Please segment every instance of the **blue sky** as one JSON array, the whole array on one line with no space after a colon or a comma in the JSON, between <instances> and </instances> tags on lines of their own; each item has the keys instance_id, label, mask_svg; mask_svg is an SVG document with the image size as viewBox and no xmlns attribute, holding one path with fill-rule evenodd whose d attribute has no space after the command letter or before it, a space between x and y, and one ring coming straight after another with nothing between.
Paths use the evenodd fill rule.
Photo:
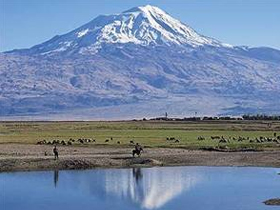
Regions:
<instances>
[{"instance_id":1,"label":"blue sky","mask_svg":"<svg viewBox=\"0 0 280 210\"><path fill-rule=\"evenodd\" d=\"M173 16L188 24L201 34L212 37L227 43L235 45L264 46L268 46L280 49L280 0L0 0L0 51L5 51L20 48L27 48L47 40L58 34L63 34L72 30L90 21L100 14L108 14L119 13L132 7L149 4L157 6L166 11Z\"/></svg>"}]
</instances>

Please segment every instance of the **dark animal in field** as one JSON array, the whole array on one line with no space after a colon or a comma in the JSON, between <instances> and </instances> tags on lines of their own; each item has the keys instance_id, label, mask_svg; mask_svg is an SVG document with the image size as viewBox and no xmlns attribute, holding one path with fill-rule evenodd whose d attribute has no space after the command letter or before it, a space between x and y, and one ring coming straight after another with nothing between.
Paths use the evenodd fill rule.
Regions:
<instances>
[{"instance_id":1,"label":"dark animal in field","mask_svg":"<svg viewBox=\"0 0 280 210\"><path fill-rule=\"evenodd\" d=\"M55 144L60 144L60 141L58 140L53 140L52 142L53 146Z\"/></svg>"},{"instance_id":2,"label":"dark animal in field","mask_svg":"<svg viewBox=\"0 0 280 210\"><path fill-rule=\"evenodd\" d=\"M223 138L223 139L220 140L219 143L229 143L229 140L227 140Z\"/></svg>"},{"instance_id":3,"label":"dark animal in field","mask_svg":"<svg viewBox=\"0 0 280 210\"><path fill-rule=\"evenodd\" d=\"M66 145L65 141L63 139L61 142L62 145Z\"/></svg>"},{"instance_id":4,"label":"dark animal in field","mask_svg":"<svg viewBox=\"0 0 280 210\"><path fill-rule=\"evenodd\" d=\"M47 156L47 152L45 151L44 155Z\"/></svg>"},{"instance_id":5,"label":"dark animal in field","mask_svg":"<svg viewBox=\"0 0 280 210\"><path fill-rule=\"evenodd\" d=\"M78 142L82 144L84 144L84 141L81 139L79 139Z\"/></svg>"},{"instance_id":6,"label":"dark animal in field","mask_svg":"<svg viewBox=\"0 0 280 210\"><path fill-rule=\"evenodd\" d=\"M49 141L48 140L47 144L50 145L53 143Z\"/></svg>"},{"instance_id":7,"label":"dark animal in field","mask_svg":"<svg viewBox=\"0 0 280 210\"><path fill-rule=\"evenodd\" d=\"M170 137L169 140L175 140L175 137Z\"/></svg>"},{"instance_id":8,"label":"dark animal in field","mask_svg":"<svg viewBox=\"0 0 280 210\"><path fill-rule=\"evenodd\" d=\"M119 141L117 141L117 144L121 144L121 142Z\"/></svg>"},{"instance_id":9,"label":"dark animal in field","mask_svg":"<svg viewBox=\"0 0 280 210\"><path fill-rule=\"evenodd\" d=\"M110 139L112 142L113 138L113 137L111 137Z\"/></svg>"},{"instance_id":10,"label":"dark animal in field","mask_svg":"<svg viewBox=\"0 0 280 210\"><path fill-rule=\"evenodd\" d=\"M279 140L275 139L273 139L273 142L278 143L280 142Z\"/></svg>"},{"instance_id":11,"label":"dark animal in field","mask_svg":"<svg viewBox=\"0 0 280 210\"><path fill-rule=\"evenodd\" d=\"M108 138L107 140L106 138L105 143L109 142Z\"/></svg>"},{"instance_id":12,"label":"dark animal in field","mask_svg":"<svg viewBox=\"0 0 280 210\"><path fill-rule=\"evenodd\" d=\"M213 140L217 139L221 139L221 137L219 136L211 136L212 141Z\"/></svg>"},{"instance_id":13,"label":"dark animal in field","mask_svg":"<svg viewBox=\"0 0 280 210\"><path fill-rule=\"evenodd\" d=\"M67 145L72 145L72 143L73 142L69 141L68 140Z\"/></svg>"},{"instance_id":14,"label":"dark animal in field","mask_svg":"<svg viewBox=\"0 0 280 210\"><path fill-rule=\"evenodd\" d=\"M236 138L235 137L232 138L235 142Z\"/></svg>"},{"instance_id":15,"label":"dark animal in field","mask_svg":"<svg viewBox=\"0 0 280 210\"><path fill-rule=\"evenodd\" d=\"M134 144L134 141L132 140L131 139L130 144Z\"/></svg>"},{"instance_id":16,"label":"dark animal in field","mask_svg":"<svg viewBox=\"0 0 280 210\"><path fill-rule=\"evenodd\" d=\"M253 140L248 141L251 143L252 143L256 142Z\"/></svg>"},{"instance_id":17,"label":"dark animal in field","mask_svg":"<svg viewBox=\"0 0 280 210\"><path fill-rule=\"evenodd\" d=\"M169 141L169 138L167 136L166 140Z\"/></svg>"},{"instance_id":18,"label":"dark animal in field","mask_svg":"<svg viewBox=\"0 0 280 210\"><path fill-rule=\"evenodd\" d=\"M179 143L181 141L177 139L176 138L175 143Z\"/></svg>"},{"instance_id":19,"label":"dark animal in field","mask_svg":"<svg viewBox=\"0 0 280 210\"><path fill-rule=\"evenodd\" d=\"M245 141L247 139L244 137L239 136L238 139L239 142ZM248 137L247 140L249 140Z\"/></svg>"},{"instance_id":20,"label":"dark animal in field","mask_svg":"<svg viewBox=\"0 0 280 210\"><path fill-rule=\"evenodd\" d=\"M274 140L271 138L266 138L267 143L268 142L272 142Z\"/></svg>"},{"instance_id":21,"label":"dark animal in field","mask_svg":"<svg viewBox=\"0 0 280 210\"><path fill-rule=\"evenodd\" d=\"M92 141L90 139L86 139L86 138L82 140L86 143L90 143Z\"/></svg>"},{"instance_id":22,"label":"dark animal in field","mask_svg":"<svg viewBox=\"0 0 280 210\"><path fill-rule=\"evenodd\" d=\"M274 133L274 137L278 136L277 135L277 133Z\"/></svg>"},{"instance_id":23,"label":"dark animal in field","mask_svg":"<svg viewBox=\"0 0 280 210\"><path fill-rule=\"evenodd\" d=\"M38 141L36 144L38 145L47 144L46 140L41 140L43 141Z\"/></svg>"},{"instance_id":24,"label":"dark animal in field","mask_svg":"<svg viewBox=\"0 0 280 210\"><path fill-rule=\"evenodd\" d=\"M200 136L196 139L199 140L205 140L205 138L201 136Z\"/></svg>"}]
</instances>

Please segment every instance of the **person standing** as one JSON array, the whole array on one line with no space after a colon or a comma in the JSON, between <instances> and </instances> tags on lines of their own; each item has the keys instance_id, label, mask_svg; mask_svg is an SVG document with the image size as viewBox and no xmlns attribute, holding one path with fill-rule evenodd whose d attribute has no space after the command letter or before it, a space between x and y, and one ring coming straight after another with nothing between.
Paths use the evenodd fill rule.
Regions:
<instances>
[{"instance_id":1,"label":"person standing","mask_svg":"<svg viewBox=\"0 0 280 210\"><path fill-rule=\"evenodd\" d=\"M53 151L55 158L53 159L57 160L58 158L58 150L56 146L53 148Z\"/></svg>"}]
</instances>

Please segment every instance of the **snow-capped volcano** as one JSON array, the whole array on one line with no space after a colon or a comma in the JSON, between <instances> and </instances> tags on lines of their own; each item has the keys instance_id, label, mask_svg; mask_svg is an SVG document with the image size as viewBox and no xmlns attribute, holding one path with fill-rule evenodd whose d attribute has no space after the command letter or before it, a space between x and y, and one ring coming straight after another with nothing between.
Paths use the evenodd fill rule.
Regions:
<instances>
[{"instance_id":1,"label":"snow-capped volcano","mask_svg":"<svg viewBox=\"0 0 280 210\"><path fill-rule=\"evenodd\" d=\"M0 54L0 116L62 114L66 116L71 115L69 119L78 119L73 117L74 113L80 119L99 119L110 118L119 119L148 116L153 116L168 112L178 116L185 116L195 112L209 115L226 114L263 113L280 113L280 50L265 48L234 47L199 34L189 26L180 22L159 8L148 5L143 7L136 7L119 14L100 16L86 24L66 34L57 36L43 43L28 49L16 50Z\"/></svg>"},{"instance_id":2,"label":"snow-capped volcano","mask_svg":"<svg viewBox=\"0 0 280 210\"><path fill-rule=\"evenodd\" d=\"M136 7L119 14L103 16L99 16L90 22L62 36L55 36L54 38L47 42L32 48L32 52L41 53L45 54L50 53L69 51L84 53L96 53L102 46L102 44L112 44L117 43L122 44L129 43L146 46L151 45L171 45L184 46L188 45L192 47L196 47L204 45L230 47L230 45L222 43L216 40L200 35L190 27L182 23L157 7L148 5L141 7Z\"/></svg>"}]
</instances>

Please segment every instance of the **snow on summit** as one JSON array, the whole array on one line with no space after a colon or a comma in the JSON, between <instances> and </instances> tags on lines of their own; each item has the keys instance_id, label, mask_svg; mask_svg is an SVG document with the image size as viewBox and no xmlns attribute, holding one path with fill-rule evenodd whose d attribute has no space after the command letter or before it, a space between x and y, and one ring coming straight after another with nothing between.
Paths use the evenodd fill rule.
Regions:
<instances>
[{"instance_id":1,"label":"snow on summit","mask_svg":"<svg viewBox=\"0 0 280 210\"><path fill-rule=\"evenodd\" d=\"M99 16L90 22L64 35L57 36L47 42L32 48L37 52L46 54L54 52L69 51L77 51L81 53L96 53L102 46L102 44L113 44L117 43L122 44L131 43L144 46L153 45L176 45L196 47L204 45L229 47L231 45L224 44L214 39L203 36L199 34L190 27L182 23L159 8L149 5L136 7L118 14L110 15L103 15Z\"/></svg>"}]
</instances>

